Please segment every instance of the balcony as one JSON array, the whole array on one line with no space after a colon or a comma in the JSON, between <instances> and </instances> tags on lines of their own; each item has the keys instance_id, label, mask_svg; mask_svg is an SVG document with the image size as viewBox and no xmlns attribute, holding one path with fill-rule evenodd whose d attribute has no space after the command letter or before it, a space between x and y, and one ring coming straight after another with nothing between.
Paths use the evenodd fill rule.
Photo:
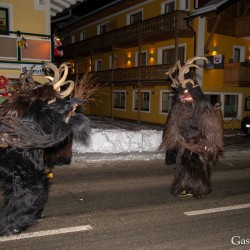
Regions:
<instances>
[{"instance_id":1,"label":"balcony","mask_svg":"<svg viewBox=\"0 0 250 250\"><path fill-rule=\"evenodd\" d=\"M147 85L155 85L166 84L166 76L165 74L167 71L172 65L173 64L167 64L163 65L159 65L139 67L124 68L124 69L120 68L112 70L100 71L94 72L94 76L96 77L98 82L103 83L112 83L116 85L120 85L124 84L129 85L135 85L140 84Z\"/></svg>"},{"instance_id":2,"label":"balcony","mask_svg":"<svg viewBox=\"0 0 250 250\"><path fill-rule=\"evenodd\" d=\"M225 64L224 71L224 83L223 81L224 87L250 87L250 63L227 63L229 64Z\"/></svg>"},{"instance_id":3,"label":"balcony","mask_svg":"<svg viewBox=\"0 0 250 250\"><path fill-rule=\"evenodd\" d=\"M31 33L20 32L20 31L16 32L12 31L5 32L1 31L0 34L0 63L42 63L45 61L51 61L53 58L53 53L52 46L53 42L50 35L37 34Z\"/></svg>"},{"instance_id":4,"label":"balcony","mask_svg":"<svg viewBox=\"0 0 250 250\"><path fill-rule=\"evenodd\" d=\"M139 23L130 25L108 32L104 34L93 37L73 44L63 46L64 58L72 58L80 56L89 56L91 52L106 51L110 51L114 48L126 48L131 47L138 46L140 42L143 44L148 43L152 43L168 39L175 38L176 36L183 37L192 37L193 33L187 25L184 19L188 12L182 11L174 11L174 12L162 15L152 18L143 21Z\"/></svg>"}]
</instances>

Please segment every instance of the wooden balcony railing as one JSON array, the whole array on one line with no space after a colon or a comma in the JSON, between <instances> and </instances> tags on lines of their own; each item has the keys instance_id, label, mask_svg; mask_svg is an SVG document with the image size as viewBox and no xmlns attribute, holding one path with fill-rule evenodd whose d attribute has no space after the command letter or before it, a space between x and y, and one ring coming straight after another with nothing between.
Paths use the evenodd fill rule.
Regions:
<instances>
[{"instance_id":1,"label":"wooden balcony railing","mask_svg":"<svg viewBox=\"0 0 250 250\"><path fill-rule=\"evenodd\" d=\"M68 45L63 46L64 56L66 58L73 58L76 56L84 56L89 54L94 51L100 51L111 50L112 47L123 47L123 48L135 46L139 45L139 41L146 42L154 42L164 40L175 37L175 32L178 32L179 37L192 37L193 33L187 25L184 19L188 12L182 11L174 11L174 12L166 14L161 15L153 18L148 19L139 23L126 26L91 38Z\"/></svg>"},{"instance_id":2,"label":"wooden balcony railing","mask_svg":"<svg viewBox=\"0 0 250 250\"><path fill-rule=\"evenodd\" d=\"M100 71L94 72L94 76L96 77L98 82L103 83L109 83L120 84L125 83L129 86L129 83L134 84L140 83L145 84L152 84L157 83L157 84L161 83L166 82L166 76L165 74L167 71L172 65L173 64L166 64L164 65L158 65L141 67L121 68L112 70Z\"/></svg>"},{"instance_id":3,"label":"wooden balcony railing","mask_svg":"<svg viewBox=\"0 0 250 250\"><path fill-rule=\"evenodd\" d=\"M236 37L245 37L250 36L250 15L246 16L245 16L235 19L235 33Z\"/></svg>"},{"instance_id":4,"label":"wooden balcony railing","mask_svg":"<svg viewBox=\"0 0 250 250\"><path fill-rule=\"evenodd\" d=\"M94 72L95 77L97 78L98 82L105 83L111 83L123 85L121 84L125 83L126 85L133 84L139 84L137 83L146 84L165 84L166 80L166 76L165 74L172 64L165 64L163 65L157 65L141 67L121 68L110 70L100 71ZM250 87L250 63L229 63L224 65L224 81L223 83L225 87Z\"/></svg>"},{"instance_id":5,"label":"wooden balcony railing","mask_svg":"<svg viewBox=\"0 0 250 250\"><path fill-rule=\"evenodd\" d=\"M250 87L250 63L229 63L224 65L224 81L223 83L225 87Z\"/></svg>"}]
</instances>

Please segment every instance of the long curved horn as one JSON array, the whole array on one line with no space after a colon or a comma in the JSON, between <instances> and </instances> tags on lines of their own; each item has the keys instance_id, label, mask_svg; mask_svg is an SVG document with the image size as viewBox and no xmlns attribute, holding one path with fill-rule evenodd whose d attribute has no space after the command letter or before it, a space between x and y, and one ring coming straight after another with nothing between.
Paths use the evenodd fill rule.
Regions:
<instances>
[{"instance_id":1,"label":"long curved horn","mask_svg":"<svg viewBox=\"0 0 250 250\"><path fill-rule=\"evenodd\" d=\"M189 68L193 67L197 68L201 68L197 65L192 63L195 61L201 59L206 61L207 63L208 61L209 60L205 57L201 57L197 56L195 57L191 57L193 58L188 59L184 66L181 67L179 71L179 74L178 79L183 88L185 88L187 83L191 83L195 88L195 84L193 80L191 79L185 79L185 77L184 75L189 72Z\"/></svg>"},{"instance_id":2,"label":"long curved horn","mask_svg":"<svg viewBox=\"0 0 250 250\"><path fill-rule=\"evenodd\" d=\"M21 73L19 77L19 79L22 84L26 84L26 80L28 75L27 72L26 68L25 71L26 72Z\"/></svg>"},{"instance_id":3,"label":"long curved horn","mask_svg":"<svg viewBox=\"0 0 250 250\"><path fill-rule=\"evenodd\" d=\"M33 65L30 69L28 74L30 74L28 75L32 77L33 73L33 70L36 65Z\"/></svg>"},{"instance_id":4,"label":"long curved horn","mask_svg":"<svg viewBox=\"0 0 250 250\"><path fill-rule=\"evenodd\" d=\"M60 93L60 97L63 98L64 98L70 95L70 94L74 89L75 85L73 81L71 80L67 80L69 81L65 81L63 85L60 86L62 86L66 84L70 84L69 85L66 90L65 90L61 92Z\"/></svg>"},{"instance_id":5,"label":"long curved horn","mask_svg":"<svg viewBox=\"0 0 250 250\"><path fill-rule=\"evenodd\" d=\"M45 78L49 80L51 82L49 84L53 86L54 90L56 90L59 94L61 98L64 98L69 95L73 91L75 86L74 82L70 80L66 81L66 80L68 73L69 70L68 70L70 63L66 62L60 65L58 69L55 64L49 63L44 64L43 68L44 68L45 73L49 70L54 72L54 77L50 75L45 76ZM65 90L61 92L60 90L62 86L67 85L65 84L69 84L69 85Z\"/></svg>"},{"instance_id":6,"label":"long curved horn","mask_svg":"<svg viewBox=\"0 0 250 250\"><path fill-rule=\"evenodd\" d=\"M196 56L197 57L193 57L187 60L185 64L186 65L192 64L194 61L198 60L202 59L200 60L205 60L206 62L207 63L208 63L208 59L206 57L202 57Z\"/></svg>"},{"instance_id":7,"label":"long curved horn","mask_svg":"<svg viewBox=\"0 0 250 250\"><path fill-rule=\"evenodd\" d=\"M50 80L50 82L53 82L54 78L51 76L46 76L43 78Z\"/></svg>"},{"instance_id":8,"label":"long curved horn","mask_svg":"<svg viewBox=\"0 0 250 250\"><path fill-rule=\"evenodd\" d=\"M198 68L200 67L194 64L187 64L189 65L185 65L182 67L181 68L179 72L178 79L180 83L182 86L182 88L185 88L187 83L190 82L188 83L192 83L193 86L195 86L194 81L191 79L185 79L185 76L184 75L189 72L189 68L193 67Z\"/></svg>"},{"instance_id":9,"label":"long curved horn","mask_svg":"<svg viewBox=\"0 0 250 250\"><path fill-rule=\"evenodd\" d=\"M58 82L53 83L53 88L56 90L60 90L58 89L62 86L66 79L68 74L68 65L66 63L62 63L64 64L61 64L58 70L59 74L59 77L61 77L60 80L56 81ZM62 76L60 75L63 74Z\"/></svg>"},{"instance_id":10,"label":"long curved horn","mask_svg":"<svg viewBox=\"0 0 250 250\"><path fill-rule=\"evenodd\" d=\"M26 67L24 72L20 74L19 79L21 83L22 84L21 89L31 89L35 87L36 85L35 81L34 80L32 75L33 73L33 68L36 66L34 65L30 68L29 72Z\"/></svg>"},{"instance_id":11,"label":"long curved horn","mask_svg":"<svg viewBox=\"0 0 250 250\"><path fill-rule=\"evenodd\" d=\"M59 76L59 71L57 67L52 63L47 62L43 65L43 69L45 73L48 73L49 70L53 72L54 74L53 76L49 75L50 76L45 76L45 78L49 79L51 81L50 84L53 85L57 82L58 82L60 77Z\"/></svg>"},{"instance_id":12,"label":"long curved horn","mask_svg":"<svg viewBox=\"0 0 250 250\"><path fill-rule=\"evenodd\" d=\"M207 63L208 63L208 59L206 57L202 57L197 56L193 57L187 60L185 64L185 65L189 65L193 64L194 61L198 60L202 59L200 60L205 60L206 62ZM189 69L185 71L185 74L189 72Z\"/></svg>"},{"instance_id":13,"label":"long curved horn","mask_svg":"<svg viewBox=\"0 0 250 250\"><path fill-rule=\"evenodd\" d=\"M178 69L176 68L180 69L181 68L180 63L180 61L176 61L178 62L172 67L167 71L169 72L164 73L170 78L172 82L171 86L175 88L176 88L180 85L178 81L179 80L177 80L171 75Z\"/></svg>"}]
</instances>

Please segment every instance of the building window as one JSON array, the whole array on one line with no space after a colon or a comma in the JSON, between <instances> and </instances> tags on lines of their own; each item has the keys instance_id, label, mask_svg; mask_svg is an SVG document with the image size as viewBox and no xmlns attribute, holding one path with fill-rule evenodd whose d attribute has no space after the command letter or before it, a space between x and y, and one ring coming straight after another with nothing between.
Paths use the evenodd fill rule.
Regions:
<instances>
[{"instance_id":1,"label":"building window","mask_svg":"<svg viewBox=\"0 0 250 250\"><path fill-rule=\"evenodd\" d=\"M86 39L86 33L85 32L81 32L80 35L80 39L81 41Z\"/></svg>"},{"instance_id":2,"label":"building window","mask_svg":"<svg viewBox=\"0 0 250 250\"><path fill-rule=\"evenodd\" d=\"M138 23L142 21L142 11L138 12L137 12L129 15L129 24L133 24Z\"/></svg>"},{"instance_id":3,"label":"building window","mask_svg":"<svg viewBox=\"0 0 250 250\"><path fill-rule=\"evenodd\" d=\"M95 71L102 71L102 60L100 59L101 60L96 60L95 63Z\"/></svg>"},{"instance_id":4,"label":"building window","mask_svg":"<svg viewBox=\"0 0 250 250\"><path fill-rule=\"evenodd\" d=\"M226 93L205 93L206 98L210 101L210 103L214 106L216 102L221 102L222 104L222 109L223 117L227 119L227 118L231 118L230 119L234 117L241 118L242 114L242 94Z\"/></svg>"},{"instance_id":5,"label":"building window","mask_svg":"<svg viewBox=\"0 0 250 250\"><path fill-rule=\"evenodd\" d=\"M141 111L146 111L146 112L148 111L149 113L150 109L150 92L148 91L141 91L140 94ZM138 91L134 92L134 105L133 110L138 110Z\"/></svg>"},{"instance_id":6,"label":"building window","mask_svg":"<svg viewBox=\"0 0 250 250\"><path fill-rule=\"evenodd\" d=\"M224 117L237 117L238 115L238 96L236 95L225 95L224 106Z\"/></svg>"},{"instance_id":7,"label":"building window","mask_svg":"<svg viewBox=\"0 0 250 250\"><path fill-rule=\"evenodd\" d=\"M108 30L108 23L104 23L100 25L97 27L97 33L98 35L106 33Z\"/></svg>"},{"instance_id":8,"label":"building window","mask_svg":"<svg viewBox=\"0 0 250 250\"><path fill-rule=\"evenodd\" d=\"M113 107L114 109L118 109L125 110L126 98L126 91L117 91L113 92Z\"/></svg>"},{"instance_id":9,"label":"building window","mask_svg":"<svg viewBox=\"0 0 250 250\"><path fill-rule=\"evenodd\" d=\"M174 11L175 9L175 2L170 2L172 3L165 4L165 13L169 13Z\"/></svg>"},{"instance_id":10,"label":"building window","mask_svg":"<svg viewBox=\"0 0 250 250\"><path fill-rule=\"evenodd\" d=\"M234 51L234 62L240 62L240 49L239 48L235 48Z\"/></svg>"},{"instance_id":11,"label":"building window","mask_svg":"<svg viewBox=\"0 0 250 250\"><path fill-rule=\"evenodd\" d=\"M175 6L175 0L166 0L162 2L161 5L161 14L171 13L171 12L175 11L176 7ZM182 1L180 1L180 4L182 4Z\"/></svg>"},{"instance_id":12,"label":"building window","mask_svg":"<svg viewBox=\"0 0 250 250\"><path fill-rule=\"evenodd\" d=\"M174 64L175 62L175 48L167 48L162 50L162 64ZM183 64L184 64L185 54L185 47L183 46L178 48L178 60L180 60L180 63Z\"/></svg>"},{"instance_id":13,"label":"building window","mask_svg":"<svg viewBox=\"0 0 250 250\"><path fill-rule=\"evenodd\" d=\"M8 10L9 9L5 8L0 7L0 28L1 34L8 34L9 28L9 21Z\"/></svg>"},{"instance_id":14,"label":"building window","mask_svg":"<svg viewBox=\"0 0 250 250\"><path fill-rule=\"evenodd\" d=\"M250 97L249 96L245 98L245 111L250 111Z\"/></svg>"},{"instance_id":15,"label":"building window","mask_svg":"<svg viewBox=\"0 0 250 250\"><path fill-rule=\"evenodd\" d=\"M173 0L168 0L164 2L161 4L161 13L164 14L172 12L175 10L175 1Z\"/></svg>"},{"instance_id":16,"label":"building window","mask_svg":"<svg viewBox=\"0 0 250 250\"><path fill-rule=\"evenodd\" d=\"M219 94L205 94L206 97L209 102L214 106L216 103L221 101L221 98Z\"/></svg>"},{"instance_id":17,"label":"building window","mask_svg":"<svg viewBox=\"0 0 250 250\"><path fill-rule=\"evenodd\" d=\"M160 113L169 113L172 106L172 101L173 103L172 97L173 99L173 93L169 91L161 91L160 102Z\"/></svg>"},{"instance_id":18,"label":"building window","mask_svg":"<svg viewBox=\"0 0 250 250\"><path fill-rule=\"evenodd\" d=\"M141 56L141 62L140 66L147 66L147 52L141 52L140 54ZM136 51L137 56L136 57L135 66L139 66L139 53L137 52Z\"/></svg>"},{"instance_id":19,"label":"building window","mask_svg":"<svg viewBox=\"0 0 250 250\"><path fill-rule=\"evenodd\" d=\"M244 62L245 60L245 54L246 48L244 46L240 46L236 45L237 46L233 46L233 62Z\"/></svg>"},{"instance_id":20,"label":"building window","mask_svg":"<svg viewBox=\"0 0 250 250\"><path fill-rule=\"evenodd\" d=\"M180 10L184 10L188 11L189 9L189 1L191 0L181 0L183 1L179 1L179 8Z\"/></svg>"}]
</instances>

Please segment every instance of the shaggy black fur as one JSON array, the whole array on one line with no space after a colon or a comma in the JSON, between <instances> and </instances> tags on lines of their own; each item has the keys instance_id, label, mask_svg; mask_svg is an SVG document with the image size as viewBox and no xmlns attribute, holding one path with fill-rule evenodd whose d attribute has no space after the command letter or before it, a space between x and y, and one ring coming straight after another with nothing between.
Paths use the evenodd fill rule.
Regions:
<instances>
[{"instance_id":1,"label":"shaggy black fur","mask_svg":"<svg viewBox=\"0 0 250 250\"><path fill-rule=\"evenodd\" d=\"M167 165L175 164L176 171L171 190L171 194L175 196L179 195L184 191L187 193L192 193L194 197L201 198L211 192L211 187L210 178L211 174L210 167L210 162L216 160L223 147L223 139L221 127L216 117L214 107L208 102L199 86L194 87L188 83L186 88L181 87L177 88L177 97L173 104L172 108L165 125L161 147L166 148L166 156L165 161ZM186 89L193 98L192 102L183 102L181 97Z\"/></svg>"},{"instance_id":2,"label":"shaggy black fur","mask_svg":"<svg viewBox=\"0 0 250 250\"><path fill-rule=\"evenodd\" d=\"M72 113L75 104L80 101L74 99L66 100L62 100L56 97L56 93L53 94L53 86L44 85L34 90L26 90L21 92L10 98L1 111L1 117L10 116L18 120L24 121L30 128L25 128L29 134L31 143L9 141L7 148L0 148L0 177L3 183L4 196L5 196L4 206L0 211L0 235L9 235L19 233L35 223L42 215L43 210L48 197L49 185L45 169L50 168L57 164L69 164L72 156L72 138L87 143L90 132L90 122L84 115ZM45 136L52 139L46 142L41 139L41 143L32 137L39 138L33 131L35 126L39 126L39 131ZM0 128L0 136L9 131L5 123ZM16 127L15 133L19 141L26 137L18 137L21 132L21 128ZM55 102L48 104L48 100L54 99L56 98ZM52 95L46 95L47 93L52 93Z\"/></svg>"},{"instance_id":3,"label":"shaggy black fur","mask_svg":"<svg viewBox=\"0 0 250 250\"><path fill-rule=\"evenodd\" d=\"M31 225L36 222L37 219L41 217L43 209L48 197L48 191L49 185L47 176L41 168L44 166L34 163L33 159L36 158L40 159L38 150L31 150L31 152L25 152L8 149L6 150L0 150L1 155L0 166L1 172L0 172L3 183L4 196L5 196L4 206L0 211L0 235L9 235L18 233L24 230ZM34 158L29 155L38 155ZM37 165L38 168L34 167Z\"/></svg>"}]
</instances>

